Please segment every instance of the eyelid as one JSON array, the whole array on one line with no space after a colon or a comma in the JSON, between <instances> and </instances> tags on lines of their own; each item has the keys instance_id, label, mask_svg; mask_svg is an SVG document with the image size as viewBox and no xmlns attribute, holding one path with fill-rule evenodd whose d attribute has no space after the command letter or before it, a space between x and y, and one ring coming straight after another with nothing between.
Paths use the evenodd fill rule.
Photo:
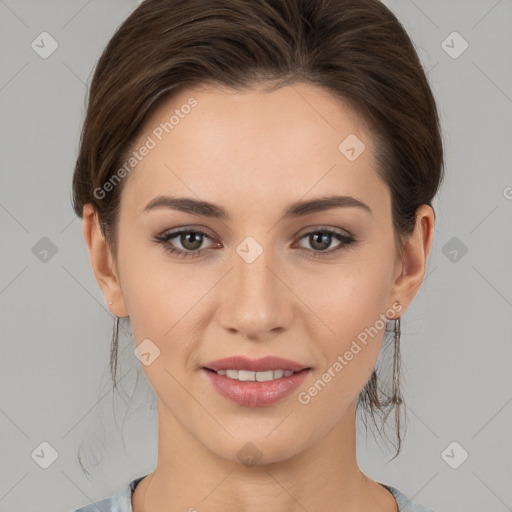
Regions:
<instances>
[{"instance_id":1,"label":"eyelid","mask_svg":"<svg viewBox=\"0 0 512 512\"><path fill-rule=\"evenodd\" d=\"M355 238L355 235L350 231L346 229L333 227L334 226L320 225L321 226L316 225L312 225L305 228L301 228L305 230L305 231L300 230L295 236L300 236L301 238L306 235L313 233L326 231L328 232L332 232L349 237Z\"/></svg>"}]
</instances>

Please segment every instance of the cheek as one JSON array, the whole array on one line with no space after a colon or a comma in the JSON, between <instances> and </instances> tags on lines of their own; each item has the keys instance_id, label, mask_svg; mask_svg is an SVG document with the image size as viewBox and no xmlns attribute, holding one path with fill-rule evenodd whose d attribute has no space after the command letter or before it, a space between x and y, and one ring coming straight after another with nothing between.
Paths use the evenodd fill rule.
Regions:
<instances>
[{"instance_id":1,"label":"cheek","mask_svg":"<svg viewBox=\"0 0 512 512\"><path fill-rule=\"evenodd\" d=\"M346 259L342 265L331 266L314 277L302 277L301 296L307 297L306 303L314 313L309 324L309 338L316 341L317 350L323 366L320 370L325 378L321 377L336 396L336 400L340 405L348 402L355 398L369 378L377 360L387 325L386 314L389 308L388 300L391 287L391 258L387 262L384 256L378 261L374 261L370 264L364 264L364 256L359 252L357 261ZM319 326L323 334L319 337ZM326 398L331 393L325 393Z\"/></svg>"},{"instance_id":2,"label":"cheek","mask_svg":"<svg viewBox=\"0 0 512 512\"><path fill-rule=\"evenodd\" d=\"M383 257L380 262L374 261L370 264L364 264L364 258L358 254L351 261L345 260L343 264L330 266L315 273L305 272L295 281L298 285L300 295L311 309L317 319L322 323L330 345L336 345L337 340L341 343L355 337L366 329L375 325L385 315L390 306L389 301L389 296L392 284L392 262L386 262Z\"/></svg>"},{"instance_id":3,"label":"cheek","mask_svg":"<svg viewBox=\"0 0 512 512\"><path fill-rule=\"evenodd\" d=\"M120 232L119 259L119 267L123 297L125 302L136 344L146 338L152 339L160 346L165 334L183 317L190 308L196 286L191 284L180 269L167 264L164 250L148 241L137 243L131 240L129 232L124 233Z\"/></svg>"},{"instance_id":4,"label":"cheek","mask_svg":"<svg viewBox=\"0 0 512 512\"><path fill-rule=\"evenodd\" d=\"M189 398L178 383L191 367L193 356L201 337L199 331L202 325L198 322L201 300L212 286L200 273L188 272L176 265L172 265L165 261L165 255L158 255L158 250L147 251L133 247L131 253L120 263L120 271L122 278L122 288L133 334L134 345L144 347L144 352L150 352L151 364L141 364L148 380L158 396L164 400L171 395L173 402L168 408L175 410L186 407ZM152 354L158 354L154 359Z\"/></svg>"},{"instance_id":5,"label":"cheek","mask_svg":"<svg viewBox=\"0 0 512 512\"><path fill-rule=\"evenodd\" d=\"M190 323L194 315L193 308L208 291L211 286L204 279L195 281L192 274L183 272L175 268L168 267L169 273L165 273L166 266L151 266L146 268L142 265L137 265L135 257L124 275L123 292L136 343L145 338L151 338L161 345L167 340L175 337L186 328L190 329Z\"/></svg>"},{"instance_id":6,"label":"cheek","mask_svg":"<svg viewBox=\"0 0 512 512\"><path fill-rule=\"evenodd\" d=\"M148 245L139 247L134 244L128 253L118 252L130 256L120 259L120 271L122 278L122 288L136 347L146 339L151 340L159 350L159 355L154 364L143 367L148 379L156 391L161 384L167 390L172 384L169 374L162 372L163 366L178 378L193 370L197 362L197 352L204 337L204 331L211 320L211 310L204 307L209 305L212 290L219 279L218 274L207 270L199 265L173 263L163 248Z\"/></svg>"}]
</instances>

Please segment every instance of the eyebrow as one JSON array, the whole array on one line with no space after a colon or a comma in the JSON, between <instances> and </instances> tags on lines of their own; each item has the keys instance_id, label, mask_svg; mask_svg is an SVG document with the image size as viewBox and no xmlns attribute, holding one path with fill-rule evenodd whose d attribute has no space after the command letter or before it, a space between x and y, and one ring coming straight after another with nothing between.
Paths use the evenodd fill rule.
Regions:
<instances>
[{"instance_id":1,"label":"eyebrow","mask_svg":"<svg viewBox=\"0 0 512 512\"><path fill-rule=\"evenodd\" d=\"M230 221L230 216L224 208L218 205L205 201L198 200L191 198L160 195L151 200L146 206L143 211L145 213L158 208L168 208L184 212L226 221ZM280 220L295 218L335 208L343 208L356 207L368 212L373 215L371 208L366 204L351 196L339 195L330 195L332 196L321 197L305 201L298 201L291 204L286 208Z\"/></svg>"}]
</instances>

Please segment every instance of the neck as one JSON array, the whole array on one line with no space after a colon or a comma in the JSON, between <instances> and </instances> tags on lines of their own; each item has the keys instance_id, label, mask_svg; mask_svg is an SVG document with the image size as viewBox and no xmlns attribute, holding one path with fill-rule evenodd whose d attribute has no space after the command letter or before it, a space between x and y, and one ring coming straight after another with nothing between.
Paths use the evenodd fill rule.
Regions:
<instances>
[{"instance_id":1,"label":"neck","mask_svg":"<svg viewBox=\"0 0 512 512\"><path fill-rule=\"evenodd\" d=\"M385 489L364 475L357 465L355 435L355 401L338 424L320 440L308 446L294 447L292 456L284 457L269 444L266 453L262 453L253 445L241 442L244 449L234 450L233 457L227 458L213 452L200 443L190 432L180 424L165 406L158 404L159 432L158 462L154 471L141 481L135 490L132 501L133 512L151 512L159 510L173 511L197 511L254 512L263 510L267 512L342 511L346 512L372 510L395 512L397 507L394 497ZM240 453L253 456L254 464L243 463Z\"/></svg>"}]
</instances>

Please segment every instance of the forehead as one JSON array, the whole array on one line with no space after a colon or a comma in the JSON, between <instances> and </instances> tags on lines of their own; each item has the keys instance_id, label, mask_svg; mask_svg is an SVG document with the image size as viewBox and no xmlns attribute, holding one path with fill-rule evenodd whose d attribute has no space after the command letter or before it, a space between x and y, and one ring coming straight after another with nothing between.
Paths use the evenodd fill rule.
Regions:
<instances>
[{"instance_id":1,"label":"forehead","mask_svg":"<svg viewBox=\"0 0 512 512\"><path fill-rule=\"evenodd\" d=\"M374 143L364 122L350 107L321 88L306 84L296 84L268 92L258 89L243 91L211 86L183 90L160 104L145 121L135 148L151 147L131 172L123 194L123 201L132 212L141 212L148 201L157 195L168 193L193 196L214 202L236 199L238 203L264 203L273 197L290 202L308 194L312 196L328 193L342 193L355 196L370 203L372 195L382 195L384 184L376 172ZM347 158L347 146L353 146L359 155L356 159Z\"/></svg>"}]
</instances>

